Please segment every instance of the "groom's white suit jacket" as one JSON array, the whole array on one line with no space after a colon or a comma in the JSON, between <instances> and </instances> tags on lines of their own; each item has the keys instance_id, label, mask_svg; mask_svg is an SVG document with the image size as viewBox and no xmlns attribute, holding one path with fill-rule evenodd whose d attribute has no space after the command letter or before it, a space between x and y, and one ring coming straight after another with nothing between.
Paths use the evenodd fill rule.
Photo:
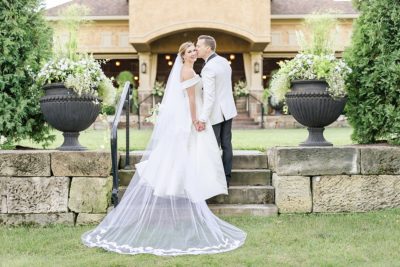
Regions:
<instances>
[{"instance_id":1,"label":"groom's white suit jacket","mask_svg":"<svg viewBox=\"0 0 400 267\"><path fill-rule=\"evenodd\" d=\"M218 55L210 59L203 68L201 74L203 85L203 107L202 112L199 117L199 120L205 122L209 120L213 126L214 125L233 118L237 115L236 107L234 101L232 90L232 84L231 80L232 70L228 61L224 58Z\"/></svg>"}]
</instances>

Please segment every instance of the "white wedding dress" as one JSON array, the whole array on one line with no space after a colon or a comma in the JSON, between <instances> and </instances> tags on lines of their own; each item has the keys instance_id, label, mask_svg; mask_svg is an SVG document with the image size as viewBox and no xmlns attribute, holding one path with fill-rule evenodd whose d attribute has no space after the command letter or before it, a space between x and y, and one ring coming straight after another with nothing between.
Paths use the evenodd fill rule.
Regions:
<instances>
[{"instance_id":1,"label":"white wedding dress","mask_svg":"<svg viewBox=\"0 0 400 267\"><path fill-rule=\"evenodd\" d=\"M207 123L205 131L197 132L192 124L187 93L186 89L195 85L197 114L200 114L202 103L202 87L201 78L197 75L191 79L181 83L179 78L182 65L180 57L178 56L170 75L158 117L148 146L140 163L136 164L136 171L128 188L117 207L112 210L96 228L82 235L82 242L89 247L99 247L122 254L131 254L148 253L163 256L171 256L191 254L208 254L229 251L240 247L246 239L246 233L215 216L208 207L205 200L213 196L221 194L227 194L227 187L220 153L211 124Z\"/></svg>"}]
</instances>

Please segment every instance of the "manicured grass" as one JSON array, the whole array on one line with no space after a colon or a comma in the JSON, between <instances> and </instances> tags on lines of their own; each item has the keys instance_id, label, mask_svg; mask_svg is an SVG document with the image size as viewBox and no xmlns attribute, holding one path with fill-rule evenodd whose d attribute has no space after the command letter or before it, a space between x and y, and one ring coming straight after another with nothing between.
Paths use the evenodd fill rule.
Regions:
<instances>
[{"instance_id":1,"label":"manicured grass","mask_svg":"<svg viewBox=\"0 0 400 267\"><path fill-rule=\"evenodd\" d=\"M400 209L395 209L376 212L346 214L304 215L283 215L268 218L247 216L243 217L224 217L227 221L243 229L249 234L244 246L234 251L221 254L193 256L167 257L159 257L151 255L121 255L105 251L101 249L92 249L84 247L80 242L81 234L94 226L76 227L69 226L33 227L14 227L0 226L0 252L1 266L156 266L398 266L400 261Z\"/></svg>"},{"instance_id":2,"label":"manicured grass","mask_svg":"<svg viewBox=\"0 0 400 267\"><path fill-rule=\"evenodd\" d=\"M265 151L265 148L277 146L296 146L307 138L308 133L306 129L281 129L247 130L233 130L233 148L239 150L256 150ZM105 130L88 130L81 133L80 140L81 144L92 150L100 150L102 149L109 150L110 146L109 137L109 131ZM352 143L350 137L352 128L327 128L325 132L325 137L335 145L348 145ZM130 150L144 150L151 134L151 130L141 130L131 129L130 134ZM125 150L125 130L118 130L118 144L119 150ZM63 140L62 134L57 131L53 131L56 135L56 141L48 148L55 148L61 145ZM34 144L27 139L19 144L26 146L40 148L41 144Z\"/></svg>"}]
</instances>

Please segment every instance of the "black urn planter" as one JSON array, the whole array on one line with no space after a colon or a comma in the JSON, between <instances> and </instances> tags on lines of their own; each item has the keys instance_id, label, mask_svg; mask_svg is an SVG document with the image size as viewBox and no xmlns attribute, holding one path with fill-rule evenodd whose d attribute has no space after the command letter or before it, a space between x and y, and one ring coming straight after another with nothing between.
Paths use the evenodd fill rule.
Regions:
<instances>
[{"instance_id":1,"label":"black urn planter","mask_svg":"<svg viewBox=\"0 0 400 267\"><path fill-rule=\"evenodd\" d=\"M40 107L46 121L53 127L58 130L63 132L64 142L57 150L78 151L87 150L78 142L79 132L88 128L96 119L100 111L101 106L98 98L90 95L85 95L79 96L70 89L66 88L63 83L53 83L44 86L45 94L40 100Z\"/></svg>"},{"instance_id":2,"label":"black urn planter","mask_svg":"<svg viewBox=\"0 0 400 267\"><path fill-rule=\"evenodd\" d=\"M327 91L328 85L324 80L296 80L291 82L291 91L286 94L286 101L290 112L299 123L307 127L309 134L308 139L299 145L302 146L332 146L332 143L326 141L323 134L324 128L335 121L343 111L346 103L346 98L333 99Z\"/></svg>"}]
</instances>

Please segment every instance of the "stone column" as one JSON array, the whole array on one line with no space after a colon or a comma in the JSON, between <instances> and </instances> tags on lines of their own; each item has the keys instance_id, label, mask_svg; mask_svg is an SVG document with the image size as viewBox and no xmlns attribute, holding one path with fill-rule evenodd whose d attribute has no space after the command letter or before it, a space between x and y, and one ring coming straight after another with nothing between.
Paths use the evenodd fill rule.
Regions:
<instances>
[{"instance_id":1,"label":"stone column","mask_svg":"<svg viewBox=\"0 0 400 267\"><path fill-rule=\"evenodd\" d=\"M250 69L250 74L249 85L250 93L258 99L262 100L263 89L262 82L262 76L263 70L262 72L263 63L262 52L250 52L250 60L251 64ZM259 103L253 99L250 99L250 116L257 121L260 121L261 117L260 118L261 112L261 108Z\"/></svg>"},{"instance_id":2,"label":"stone column","mask_svg":"<svg viewBox=\"0 0 400 267\"><path fill-rule=\"evenodd\" d=\"M251 64L251 76L250 74L251 79L250 83L251 87L250 89L255 93L259 93L259 91L263 92L262 79L262 67L263 65L262 52L250 52ZM256 66L258 63L258 71L256 74Z\"/></svg>"},{"instance_id":3,"label":"stone column","mask_svg":"<svg viewBox=\"0 0 400 267\"><path fill-rule=\"evenodd\" d=\"M151 80L151 53L149 52L140 52L138 53L139 59L139 89L138 87L139 102L143 101L146 97L148 97L151 92L153 85L152 87ZM140 107L141 121L143 121L145 117L149 114L151 107L151 97L149 100L144 103L142 103Z\"/></svg>"},{"instance_id":4,"label":"stone column","mask_svg":"<svg viewBox=\"0 0 400 267\"><path fill-rule=\"evenodd\" d=\"M149 52L140 52L139 54L138 52L139 60L139 79L140 83L139 88L139 93L143 92L147 92L148 93L150 91L152 87L150 83L151 81L151 71L150 73L151 65L151 53ZM146 66L146 71L144 74L143 69L143 64L147 65Z\"/></svg>"}]
</instances>

